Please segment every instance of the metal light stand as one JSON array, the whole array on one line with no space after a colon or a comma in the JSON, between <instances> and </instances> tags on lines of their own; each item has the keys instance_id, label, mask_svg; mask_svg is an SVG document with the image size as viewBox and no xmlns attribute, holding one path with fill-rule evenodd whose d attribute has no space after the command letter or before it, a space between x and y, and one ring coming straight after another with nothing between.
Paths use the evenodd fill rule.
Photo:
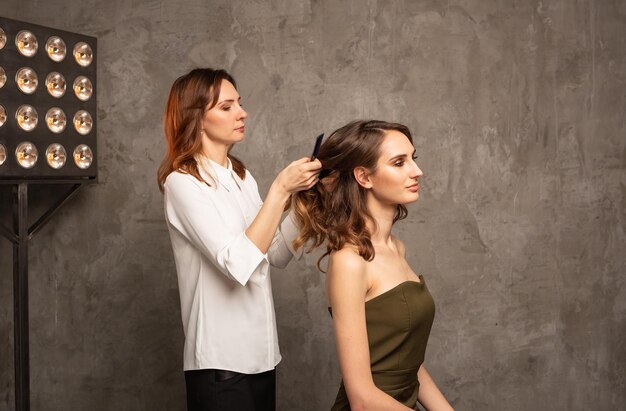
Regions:
<instances>
[{"instance_id":1,"label":"metal light stand","mask_svg":"<svg viewBox=\"0 0 626 411\"><path fill-rule=\"evenodd\" d=\"M74 195L76 191L90 181L64 180L44 181L2 181L0 184L4 185L8 184L12 185L13 203L13 231L8 229L0 222L0 234L13 243L13 294L14 316L14 357L15 379L15 399L16 411L30 411L29 337L28 264L28 243L41 228L49 221L56 211ZM71 184L70 188L53 204L48 208L34 224L28 227L28 186L32 184Z\"/></svg>"}]
</instances>

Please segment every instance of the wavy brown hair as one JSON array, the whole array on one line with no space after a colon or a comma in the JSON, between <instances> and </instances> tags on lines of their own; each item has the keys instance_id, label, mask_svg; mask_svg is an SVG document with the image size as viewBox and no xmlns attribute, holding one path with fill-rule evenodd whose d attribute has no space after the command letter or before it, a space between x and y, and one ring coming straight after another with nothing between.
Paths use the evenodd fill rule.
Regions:
<instances>
[{"instance_id":1,"label":"wavy brown hair","mask_svg":"<svg viewBox=\"0 0 626 411\"><path fill-rule=\"evenodd\" d=\"M157 173L157 179L160 190L163 192L165 180L171 172L178 170L191 175L210 186L200 175L196 158L201 152L202 142L200 135L201 129L201 122L205 112L217 104L223 79L229 81L236 87L236 82L230 74L221 69L199 68L191 71L175 80L170 90L164 114L164 129L167 146L167 151ZM245 178L245 166L240 160L228 153L234 170L241 179Z\"/></svg>"},{"instance_id":2,"label":"wavy brown hair","mask_svg":"<svg viewBox=\"0 0 626 411\"><path fill-rule=\"evenodd\" d=\"M413 143L412 136L409 129L402 124L373 120L359 120L350 123L334 131L322 145L317 157L323 165L321 182L309 190L299 192L293 195L292 202L296 218L300 224L300 232L293 244L296 249L304 245L307 241L312 240L309 252L327 242L326 251L318 260L317 265L319 270L321 260L333 251L339 250L347 244L356 245L359 255L371 262L375 254L371 239L372 234L367 227L367 221L376 224L366 205L366 190L354 178L354 168L363 167L373 173L376 169L377 162L380 156L380 147L387 132L393 130L403 133ZM408 211L404 205L398 203L393 223L406 217Z\"/></svg>"}]
</instances>

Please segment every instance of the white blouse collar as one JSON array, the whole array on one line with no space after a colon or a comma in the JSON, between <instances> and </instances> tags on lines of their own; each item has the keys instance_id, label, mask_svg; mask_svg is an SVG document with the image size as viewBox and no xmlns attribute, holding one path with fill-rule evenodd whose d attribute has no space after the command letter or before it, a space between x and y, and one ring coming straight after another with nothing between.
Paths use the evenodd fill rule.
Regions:
<instances>
[{"instance_id":1,"label":"white blouse collar","mask_svg":"<svg viewBox=\"0 0 626 411\"><path fill-rule=\"evenodd\" d=\"M216 185L219 184L223 186L229 193L233 188L237 188L241 190L240 179L238 175L234 172L231 161L228 157L226 167L225 167L214 161L203 156L199 156L195 159L201 166L202 171L204 171Z\"/></svg>"}]
</instances>

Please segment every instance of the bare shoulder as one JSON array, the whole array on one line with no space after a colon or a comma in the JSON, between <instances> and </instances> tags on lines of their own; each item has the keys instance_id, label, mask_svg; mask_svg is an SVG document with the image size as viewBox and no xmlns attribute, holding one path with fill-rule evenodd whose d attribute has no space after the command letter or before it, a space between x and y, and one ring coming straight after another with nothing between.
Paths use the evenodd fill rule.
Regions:
<instances>
[{"instance_id":1,"label":"bare shoulder","mask_svg":"<svg viewBox=\"0 0 626 411\"><path fill-rule=\"evenodd\" d=\"M329 273L335 274L340 273L354 273L364 275L367 262L359 254L357 248L351 245L346 245L341 249L331 253L329 263Z\"/></svg>"},{"instance_id":2,"label":"bare shoulder","mask_svg":"<svg viewBox=\"0 0 626 411\"><path fill-rule=\"evenodd\" d=\"M326 289L329 300L329 304L333 309L333 313L343 313L346 307L359 307L363 304L368 288L369 288L367 274L367 262L359 255L356 247L349 246L345 246L340 250L331 253L328 270L326 278Z\"/></svg>"}]
</instances>

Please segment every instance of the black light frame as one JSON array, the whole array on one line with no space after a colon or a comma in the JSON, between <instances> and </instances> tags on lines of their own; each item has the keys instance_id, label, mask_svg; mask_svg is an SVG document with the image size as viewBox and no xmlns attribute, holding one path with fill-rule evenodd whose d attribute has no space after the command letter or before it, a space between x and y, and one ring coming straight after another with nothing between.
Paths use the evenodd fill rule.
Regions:
<instances>
[{"instance_id":1,"label":"black light frame","mask_svg":"<svg viewBox=\"0 0 626 411\"><path fill-rule=\"evenodd\" d=\"M4 68L7 78L6 84L0 90L0 105L4 106L7 116L5 124L0 127L0 142L7 150L7 159L0 167L0 184L13 184L19 181L82 180L97 180L97 38L0 17L0 26L4 31L7 38L6 45L0 51L0 66ZM30 169L23 168L16 161L15 151L19 143L29 141L36 146L39 154L37 163ZM15 81L16 72L23 67L30 67L37 73L39 84L35 92L29 95L19 90ZM29 104L37 110L39 119L37 127L31 131L22 130L15 119L16 110L23 104ZM24 56L19 52L15 43L15 36L22 30L31 31L37 38L39 44L37 53L31 57ZM57 134L49 130L45 123L46 112L53 107L60 107L65 112L68 124L63 132ZM66 164L61 169L54 169L48 165L45 159L46 148L53 143L63 144L67 154ZM56 62L49 58L45 49L46 40L53 36L57 36L64 40L67 48L67 55L63 61ZM66 93L57 99L49 94L45 85L46 76L52 72L60 72L66 79ZM89 100L83 102L75 96L72 86L75 79L82 74L91 80L93 87L93 94ZM90 168L80 169L74 162L72 156L73 151L79 144L86 144L91 148L94 158ZM75 130L72 121L74 114L80 110L85 110L90 113L93 122L92 129L88 135L82 135ZM83 67L76 62L73 55L73 47L80 42L84 42L90 45L94 55L93 60L89 66Z\"/></svg>"}]
</instances>

